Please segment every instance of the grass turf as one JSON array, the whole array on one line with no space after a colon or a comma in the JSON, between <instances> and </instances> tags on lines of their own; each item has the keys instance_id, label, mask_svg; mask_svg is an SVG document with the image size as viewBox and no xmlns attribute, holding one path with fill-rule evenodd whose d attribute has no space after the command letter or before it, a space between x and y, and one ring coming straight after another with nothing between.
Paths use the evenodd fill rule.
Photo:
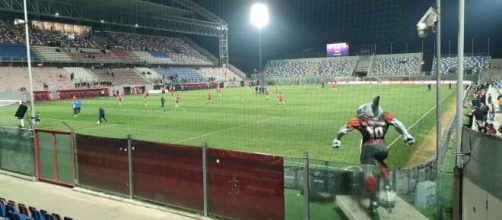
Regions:
<instances>
[{"instance_id":1,"label":"grass turf","mask_svg":"<svg viewBox=\"0 0 502 220\"><path fill-rule=\"evenodd\" d=\"M434 124L435 91L427 92L425 85L339 85L336 91L314 85L301 85L299 86L279 86L279 90L285 95L286 106L277 105L272 86L270 99L266 99L264 95L255 95L254 89L240 88L223 89L222 97L216 96L213 90L213 103L207 103L207 90L182 92L180 106L174 109L174 98L166 95L166 110L160 108L160 95L151 95L145 103L142 96L127 96L121 106L116 99L111 97L82 100L82 113L77 117L72 117L71 101L45 102L36 103L36 110L41 116L41 128L61 130L68 130L61 122L66 121L79 133L100 136L123 138L130 134L136 139L159 142L176 143L190 145L202 145L205 141L212 147L242 151L264 153L289 157L301 157L307 150L312 159L325 160L346 163L358 163L359 154L360 134L353 132L342 139L342 148L334 150L329 146L339 128L345 124L349 118L354 117L357 107L371 100L375 95L380 95L383 109L391 112L408 127L418 121L409 132L417 138L417 146L405 146L400 139L392 146L389 160L390 165L398 167L404 166L424 136L429 134ZM15 120L12 116L16 106L0 107L0 125L15 124ZM442 97L446 97L444 104L453 104L455 89L449 90L444 86L442 90ZM97 125L98 107L103 107L106 111L108 122ZM388 143L392 142L398 135L392 127L386 137Z\"/></svg>"}]
</instances>

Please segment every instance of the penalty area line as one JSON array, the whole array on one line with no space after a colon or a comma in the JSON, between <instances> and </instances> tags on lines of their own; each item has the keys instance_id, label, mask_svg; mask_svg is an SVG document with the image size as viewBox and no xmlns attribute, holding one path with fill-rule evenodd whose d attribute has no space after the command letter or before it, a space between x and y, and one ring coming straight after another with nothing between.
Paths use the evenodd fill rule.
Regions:
<instances>
[{"instance_id":1,"label":"penalty area line","mask_svg":"<svg viewBox=\"0 0 502 220\"><path fill-rule=\"evenodd\" d=\"M425 113L416 121L413 124L407 128L407 130L411 130L414 127L430 113L434 110L436 109L437 105L435 105ZM390 149L393 145L394 144L403 136L401 135L400 135L394 139L388 146L387 149ZM441 100L441 104L446 98L455 93L451 93L445 97Z\"/></svg>"},{"instance_id":2,"label":"penalty area line","mask_svg":"<svg viewBox=\"0 0 502 220\"><path fill-rule=\"evenodd\" d=\"M255 122L247 123L242 125L231 127L224 129L219 130L201 135L188 138L178 141L175 143L180 143L195 139L212 135L222 132L226 131L240 128L254 124L256 124L268 121L277 119L279 117L271 117L269 118L263 119Z\"/></svg>"}]
</instances>

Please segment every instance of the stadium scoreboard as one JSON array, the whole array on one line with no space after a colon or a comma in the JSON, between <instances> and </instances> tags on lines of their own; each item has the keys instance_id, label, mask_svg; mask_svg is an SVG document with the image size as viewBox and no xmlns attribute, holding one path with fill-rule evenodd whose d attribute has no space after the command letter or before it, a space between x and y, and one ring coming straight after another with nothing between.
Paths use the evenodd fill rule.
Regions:
<instances>
[{"instance_id":1,"label":"stadium scoreboard","mask_svg":"<svg viewBox=\"0 0 502 220\"><path fill-rule=\"evenodd\" d=\"M349 46L347 43L341 42L343 43L337 43L327 44L326 49L327 47L327 57L344 56L348 56L349 54Z\"/></svg>"}]
</instances>

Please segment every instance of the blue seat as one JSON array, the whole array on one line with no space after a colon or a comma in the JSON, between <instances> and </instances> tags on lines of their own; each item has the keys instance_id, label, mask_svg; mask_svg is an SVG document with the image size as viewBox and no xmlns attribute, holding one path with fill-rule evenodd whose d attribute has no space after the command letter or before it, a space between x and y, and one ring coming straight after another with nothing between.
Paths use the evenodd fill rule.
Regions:
<instances>
[{"instance_id":1,"label":"blue seat","mask_svg":"<svg viewBox=\"0 0 502 220\"><path fill-rule=\"evenodd\" d=\"M7 217L7 214L5 205L2 203L0 203L0 217L4 217L3 218Z\"/></svg>"},{"instance_id":2,"label":"blue seat","mask_svg":"<svg viewBox=\"0 0 502 220\"><path fill-rule=\"evenodd\" d=\"M64 220L74 220L70 217L64 217Z\"/></svg>"},{"instance_id":3,"label":"blue seat","mask_svg":"<svg viewBox=\"0 0 502 220\"><path fill-rule=\"evenodd\" d=\"M25 219L21 219L20 214L10 211L9 210L7 217L9 220L23 220Z\"/></svg>"},{"instance_id":4,"label":"blue seat","mask_svg":"<svg viewBox=\"0 0 502 220\"><path fill-rule=\"evenodd\" d=\"M6 206L7 213L12 212L16 214L19 214L18 210L13 206L9 205Z\"/></svg>"},{"instance_id":5,"label":"blue seat","mask_svg":"<svg viewBox=\"0 0 502 220\"><path fill-rule=\"evenodd\" d=\"M31 207L29 207L29 209L34 220L45 220L45 218L43 214L35 208Z\"/></svg>"}]
</instances>

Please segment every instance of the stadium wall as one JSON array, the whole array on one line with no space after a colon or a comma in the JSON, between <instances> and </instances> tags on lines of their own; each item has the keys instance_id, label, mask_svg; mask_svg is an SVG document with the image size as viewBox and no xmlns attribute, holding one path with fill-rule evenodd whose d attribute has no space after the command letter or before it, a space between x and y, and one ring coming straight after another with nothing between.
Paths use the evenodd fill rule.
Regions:
<instances>
[{"instance_id":1,"label":"stadium wall","mask_svg":"<svg viewBox=\"0 0 502 220\"><path fill-rule=\"evenodd\" d=\"M502 167L500 161L502 154L502 139L492 136L485 135L464 126L462 133L462 153L466 154L463 161L464 164L462 182L461 184L462 200L461 206L463 219L499 219L502 214Z\"/></svg>"}]
</instances>

